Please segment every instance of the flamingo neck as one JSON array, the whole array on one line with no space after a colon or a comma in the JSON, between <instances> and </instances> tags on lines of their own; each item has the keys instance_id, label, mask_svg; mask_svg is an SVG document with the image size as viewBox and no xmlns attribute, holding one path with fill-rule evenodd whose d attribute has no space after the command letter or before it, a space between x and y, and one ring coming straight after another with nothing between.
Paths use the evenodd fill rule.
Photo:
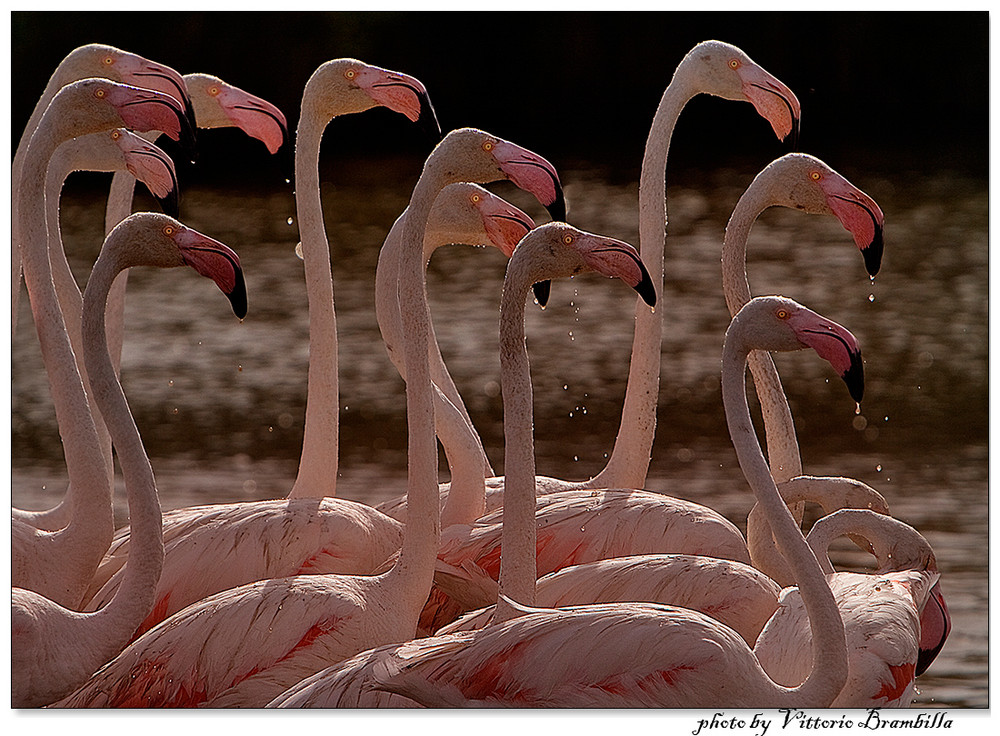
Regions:
<instances>
[{"instance_id":1,"label":"flamingo neck","mask_svg":"<svg viewBox=\"0 0 1000 736\"><path fill-rule=\"evenodd\" d=\"M401 608L414 611L414 625L430 589L440 537L440 512L437 470L437 443L435 431L435 404L428 357L430 334L430 319L423 276L423 238L431 207L439 191L450 182L449 174L439 171L431 154L414 189L402 228L398 272L398 300L403 338L403 358L406 368L406 406L408 442L407 518L400 555L387 577L395 580Z\"/></svg>"},{"instance_id":2,"label":"flamingo neck","mask_svg":"<svg viewBox=\"0 0 1000 736\"><path fill-rule=\"evenodd\" d=\"M108 424L119 459L128 499L131 535L134 542L129 555L122 583L112 599L101 611L101 618L114 621L114 631L122 633L125 643L152 608L163 561L161 514L152 469L110 358L105 330L105 309L108 295L116 276L127 267L115 257L125 249L115 247L115 236L111 235L92 271L84 297L83 326L84 358L90 370L94 400Z\"/></svg>"},{"instance_id":3,"label":"flamingo neck","mask_svg":"<svg viewBox=\"0 0 1000 736\"><path fill-rule=\"evenodd\" d=\"M309 359L306 408L302 450L297 477L289 494L290 498L335 496L338 471L339 439L339 397L338 348L330 251L323 218L319 178L319 157L321 140L327 121L315 114L305 97L296 136L295 161L295 198L307 293L309 317Z\"/></svg>"},{"instance_id":4,"label":"flamingo neck","mask_svg":"<svg viewBox=\"0 0 1000 736\"><path fill-rule=\"evenodd\" d=\"M813 708L829 705L842 689L847 677L847 650L843 624L838 607L821 568L794 519L779 494L754 431L747 400L745 377L747 358L750 351L746 324L736 317L727 332L723 352L722 393L729 430L740 466L754 494L757 503L767 516L779 548L786 559L798 584L809 619L813 645L813 665L811 673L801 685L786 692L788 704L812 704Z\"/></svg>"},{"instance_id":5,"label":"flamingo neck","mask_svg":"<svg viewBox=\"0 0 1000 736\"><path fill-rule=\"evenodd\" d=\"M505 483L499 592L523 606L535 606L536 559L535 492L535 462L533 440L533 395L524 329L524 307L532 280L525 272L524 259L515 257L509 263L501 300L500 337L501 384L504 413L505 457L504 461ZM494 623L521 615L501 597L497 602Z\"/></svg>"},{"instance_id":6,"label":"flamingo neck","mask_svg":"<svg viewBox=\"0 0 1000 736\"><path fill-rule=\"evenodd\" d=\"M54 284L48 252L48 238L44 205L47 164L61 142L84 133L69 114L64 121L57 110L40 121L23 160L22 180L18 195L18 215L23 242L22 254L25 278L64 449L70 486L81 490L70 495L70 513L80 533L84 533L96 549L101 543L105 551L113 535L112 492L105 459L80 372L75 358Z\"/></svg>"},{"instance_id":7,"label":"flamingo neck","mask_svg":"<svg viewBox=\"0 0 1000 736\"><path fill-rule=\"evenodd\" d=\"M775 365L769 352L754 350L749 354L748 361L761 407L770 467L775 482L782 483L802 474L802 464L792 415ZM723 290L728 308L732 317L752 298L746 268L747 244L751 227L764 208L778 204L767 185L768 179L758 176L740 198L728 222L722 250L722 268ZM794 581L785 558L778 552L764 514L756 514L755 523L751 525L748 518L748 547L754 566L782 585L792 585ZM805 506L799 502L792 507L793 516L801 523Z\"/></svg>"},{"instance_id":8,"label":"flamingo neck","mask_svg":"<svg viewBox=\"0 0 1000 736\"><path fill-rule=\"evenodd\" d=\"M605 469L585 485L591 487L644 488L655 432L659 386L662 331L664 267L666 231L666 165L672 133L680 113L697 91L677 72L674 77L663 93L647 138L639 183L639 237L641 258L648 269L656 290L657 308L653 311L639 297L636 302L634 336L627 385L620 426L611 456Z\"/></svg>"},{"instance_id":9,"label":"flamingo neck","mask_svg":"<svg viewBox=\"0 0 1000 736\"><path fill-rule=\"evenodd\" d=\"M94 157L89 135L62 143L50 159L46 177L46 189L45 202L49 258L53 280L63 314L68 333L87 396L91 398L90 382L83 357L82 326L83 298L68 261L61 237L59 210L61 192L66 178L74 171L82 169L94 171L113 170L115 165L112 161L102 161ZM111 448L111 438L105 423L96 408L92 406L92 412L107 466L109 483L113 484L114 469ZM68 492L76 493L71 485Z\"/></svg>"}]
</instances>

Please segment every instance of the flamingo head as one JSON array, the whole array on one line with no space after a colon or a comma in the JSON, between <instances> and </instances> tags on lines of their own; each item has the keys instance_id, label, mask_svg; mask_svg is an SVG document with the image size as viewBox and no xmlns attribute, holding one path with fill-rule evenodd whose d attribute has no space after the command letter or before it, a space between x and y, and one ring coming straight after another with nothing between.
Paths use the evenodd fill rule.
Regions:
<instances>
[{"instance_id":1,"label":"flamingo head","mask_svg":"<svg viewBox=\"0 0 1000 736\"><path fill-rule=\"evenodd\" d=\"M158 131L165 132L176 140L183 139L193 143L182 107L176 99L167 94L121 84L102 78L88 78L66 85L53 97L42 124L50 125L58 131L56 136L76 137L120 127L140 132Z\"/></svg>"},{"instance_id":2,"label":"flamingo head","mask_svg":"<svg viewBox=\"0 0 1000 736\"><path fill-rule=\"evenodd\" d=\"M862 400L864 389L863 362L858 341L845 327L825 318L791 299L778 296L755 297L743 307L734 319L729 332L738 323L749 326L745 337L747 350L755 349L773 351L793 351L811 347L819 356L828 361L845 382L852 397L857 403Z\"/></svg>"},{"instance_id":3,"label":"flamingo head","mask_svg":"<svg viewBox=\"0 0 1000 736\"><path fill-rule=\"evenodd\" d=\"M444 188L437 197L428 219L427 228L428 237L433 233L437 244L454 243L466 243L476 245L493 245L509 258L520 239L536 225L529 216L503 199L476 184L469 182L457 182Z\"/></svg>"},{"instance_id":4,"label":"flamingo head","mask_svg":"<svg viewBox=\"0 0 1000 736\"><path fill-rule=\"evenodd\" d=\"M814 214L833 214L853 236L855 243L863 255L867 271L872 277L878 273L883 251L884 214L873 199L816 157L800 153L790 153L774 161L760 173L751 186L767 187L772 203L796 208Z\"/></svg>"},{"instance_id":5,"label":"flamingo head","mask_svg":"<svg viewBox=\"0 0 1000 736\"><path fill-rule=\"evenodd\" d=\"M800 104L793 92L779 80L750 59L742 50L728 43L713 40L700 43L691 50L679 66L677 74L695 74L696 90L731 100L751 102L759 114L767 120L780 140L786 140L791 134L793 148L796 144L801 113Z\"/></svg>"},{"instance_id":6,"label":"flamingo head","mask_svg":"<svg viewBox=\"0 0 1000 736\"><path fill-rule=\"evenodd\" d=\"M247 291L239 256L227 246L184 225L175 219L163 214L146 212L131 215L116 226L109 236L114 256L121 259L122 267L147 266L166 268L189 266L202 275L213 280L229 300L236 315L242 320L247 314Z\"/></svg>"},{"instance_id":7,"label":"flamingo head","mask_svg":"<svg viewBox=\"0 0 1000 736\"><path fill-rule=\"evenodd\" d=\"M536 228L523 237L514 252L508 269L526 267L536 283L560 277L571 277L581 273L594 272L610 278L618 278L633 288L651 306L655 306L656 292L651 279L635 248L626 242L583 231L563 222L550 222ZM527 260L529 266L521 265Z\"/></svg>"},{"instance_id":8,"label":"flamingo head","mask_svg":"<svg viewBox=\"0 0 1000 736\"><path fill-rule=\"evenodd\" d=\"M163 150L139 136L123 128L116 128L107 134L120 150L127 170L138 180L143 182L161 206L164 212L173 217L177 217L179 193L176 173L173 161Z\"/></svg>"},{"instance_id":9,"label":"flamingo head","mask_svg":"<svg viewBox=\"0 0 1000 736\"><path fill-rule=\"evenodd\" d=\"M337 115L362 112L377 106L382 106L404 115L429 133L435 141L441 140L441 129L426 89L422 82L412 76L370 65L353 58L342 58L327 62L319 67L307 83L303 99L303 113L308 105L315 105L319 116L330 119Z\"/></svg>"},{"instance_id":10,"label":"flamingo head","mask_svg":"<svg viewBox=\"0 0 1000 736\"><path fill-rule=\"evenodd\" d=\"M200 128L238 127L249 136L262 142L272 155L289 142L287 121L284 114L274 105L261 98L248 93L211 75L197 73L184 75L184 80L190 93Z\"/></svg>"},{"instance_id":11,"label":"flamingo head","mask_svg":"<svg viewBox=\"0 0 1000 736\"><path fill-rule=\"evenodd\" d=\"M428 158L424 168L440 168L442 178L452 181L472 181L485 182L508 179L521 189L533 195L548 211L553 220L565 221L566 209L561 182L554 166L541 156L513 143L475 128L461 128L449 132Z\"/></svg>"},{"instance_id":12,"label":"flamingo head","mask_svg":"<svg viewBox=\"0 0 1000 736\"><path fill-rule=\"evenodd\" d=\"M172 96L182 104L189 126L193 132L197 126L191 99L183 78L171 67L153 62L141 56L104 44L93 43L79 47L70 53L60 66L64 78L63 85L77 79L92 77L101 77L127 85L155 90Z\"/></svg>"}]
</instances>

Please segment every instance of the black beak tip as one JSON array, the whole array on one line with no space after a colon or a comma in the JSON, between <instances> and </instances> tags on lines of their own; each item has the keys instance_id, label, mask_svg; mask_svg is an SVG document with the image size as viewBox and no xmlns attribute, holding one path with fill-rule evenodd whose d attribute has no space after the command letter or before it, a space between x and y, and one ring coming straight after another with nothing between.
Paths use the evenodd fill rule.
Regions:
<instances>
[{"instance_id":1,"label":"black beak tip","mask_svg":"<svg viewBox=\"0 0 1000 736\"><path fill-rule=\"evenodd\" d=\"M534 283L532 287L537 303L543 308L546 306L550 295L551 285L551 281L547 280Z\"/></svg>"},{"instance_id":2,"label":"black beak tip","mask_svg":"<svg viewBox=\"0 0 1000 736\"><path fill-rule=\"evenodd\" d=\"M877 227L873 240L867 247L862 250L862 254L865 262L866 269L870 276L874 277L879 272L884 249L883 230L881 227Z\"/></svg>"},{"instance_id":3,"label":"black beak tip","mask_svg":"<svg viewBox=\"0 0 1000 736\"><path fill-rule=\"evenodd\" d=\"M154 196L164 213L176 219L179 218L179 190L175 187L170 190L166 196L162 198Z\"/></svg>"},{"instance_id":4,"label":"black beak tip","mask_svg":"<svg viewBox=\"0 0 1000 736\"><path fill-rule=\"evenodd\" d=\"M245 318L248 312L248 298L246 285L244 275L242 269L238 268L235 271L235 284L233 290L226 295L230 302L235 315L241 320Z\"/></svg>"},{"instance_id":5,"label":"black beak tip","mask_svg":"<svg viewBox=\"0 0 1000 736\"><path fill-rule=\"evenodd\" d=\"M862 357L860 352L851 354L851 365L842 376L848 388L850 394L855 401L860 404L862 400L864 392L864 374Z\"/></svg>"},{"instance_id":6,"label":"black beak tip","mask_svg":"<svg viewBox=\"0 0 1000 736\"><path fill-rule=\"evenodd\" d=\"M656 291L653 283L644 265L640 263L642 270L642 279L634 288L641 298L651 307L656 307Z\"/></svg>"},{"instance_id":7,"label":"black beak tip","mask_svg":"<svg viewBox=\"0 0 1000 736\"><path fill-rule=\"evenodd\" d=\"M552 203L546 206L546 209L549 213L553 221L562 222L566 222L566 204L562 187L556 182L556 198Z\"/></svg>"},{"instance_id":8,"label":"black beak tip","mask_svg":"<svg viewBox=\"0 0 1000 736\"><path fill-rule=\"evenodd\" d=\"M789 134L785 137L785 142L789 143L791 152L797 152L798 150L800 133L800 118L796 117L792 120L792 128Z\"/></svg>"}]
</instances>

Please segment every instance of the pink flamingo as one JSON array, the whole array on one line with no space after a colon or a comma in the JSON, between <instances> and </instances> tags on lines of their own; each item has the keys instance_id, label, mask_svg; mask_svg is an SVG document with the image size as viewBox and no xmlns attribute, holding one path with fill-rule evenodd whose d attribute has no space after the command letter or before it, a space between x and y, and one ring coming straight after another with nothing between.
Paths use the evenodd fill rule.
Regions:
<instances>
[{"instance_id":1,"label":"pink flamingo","mask_svg":"<svg viewBox=\"0 0 1000 736\"><path fill-rule=\"evenodd\" d=\"M23 131L12 163L12 182L20 182L28 144L50 102L62 87L85 78L104 78L132 86L156 90L172 96L184 105L185 114L192 130L195 124L191 103L183 81L179 74L170 67L153 62L140 56L108 45L95 43L77 47L63 59L52 74ZM16 327L20 290L22 246L16 196L19 186L14 184L12 201L13 246L12 251L12 334ZM23 519L29 523L38 517L38 512L29 512ZM58 526L47 526L39 528L58 528L68 521L67 515Z\"/></svg>"},{"instance_id":2,"label":"pink flamingo","mask_svg":"<svg viewBox=\"0 0 1000 736\"><path fill-rule=\"evenodd\" d=\"M508 602L516 617L474 632L465 632L427 639L408 650L387 651L371 672L381 688L430 706L599 707L827 707L847 680L847 653L843 622L819 564L778 493L752 426L745 388L746 358L751 349L787 351L811 347L844 377L857 400L861 392L861 362L856 340L847 330L786 298L759 296L742 309L728 329L723 354L723 395L729 428L740 464L759 504L766 509L783 553L787 555L803 591L815 644L809 677L795 689L781 686L769 677L752 651L735 632L703 614L669 606L639 603L602 604L554 610L524 608ZM511 493L529 495L532 489L511 483ZM530 552L523 559L530 566Z\"/></svg>"},{"instance_id":3,"label":"pink flamingo","mask_svg":"<svg viewBox=\"0 0 1000 736\"><path fill-rule=\"evenodd\" d=\"M160 511L152 469L110 360L104 327L104 308L111 284L121 270L136 265L170 268L187 265L215 281L230 299L238 316L246 315L246 291L238 256L225 246L164 215L145 213L131 216L109 235L90 277L84 299L83 327L85 356L94 389L94 399L107 419L117 447L128 496L130 519L139 537L119 593L97 613L76 613L38 593L14 587L12 594L12 702L15 708L46 705L71 692L126 645L132 632L152 607L154 587L160 571L163 551L160 533Z\"/></svg>"},{"instance_id":4,"label":"pink flamingo","mask_svg":"<svg viewBox=\"0 0 1000 736\"><path fill-rule=\"evenodd\" d=\"M295 152L296 200L309 305L310 358L305 432L298 475L287 499L198 506L171 511L164 515L165 564L153 612L139 631L145 631L169 615L216 592L257 580L311 573L367 574L400 548L404 534L401 524L364 504L333 498L336 490L338 431L337 343L329 244L324 227L319 184L320 141L327 125L338 115L362 112L381 104L415 121L435 118L424 85L414 78L347 58L326 62L316 70L304 88ZM130 544L127 528L118 532L88 591L89 606L97 607L113 594ZM193 577L189 572L196 563L201 573Z\"/></svg>"},{"instance_id":5,"label":"pink flamingo","mask_svg":"<svg viewBox=\"0 0 1000 736\"><path fill-rule=\"evenodd\" d=\"M15 514L12 523L12 584L34 590L66 606L77 606L112 537L111 489L105 460L52 279L44 203L46 165L60 144L74 137L124 126L140 130L156 127L179 139L187 121L177 100L167 95L98 78L69 84L57 93L40 121L23 160L18 212L23 243L24 275L61 434L69 477L82 491L71 498L72 523L55 531L41 531Z\"/></svg>"},{"instance_id":6,"label":"pink flamingo","mask_svg":"<svg viewBox=\"0 0 1000 736\"><path fill-rule=\"evenodd\" d=\"M916 530L899 520L865 510L844 509L816 522L807 539L825 572L844 620L849 657L847 683L830 707L843 708L909 707L915 695L915 678L925 671L943 646L952 625L938 581L939 575L932 548ZM799 591L795 587L784 590L778 611L766 625L754 649L763 666L776 681L789 686L800 682L808 668L811 640ZM870 540L879 565L874 573L835 572L827 554L831 541L845 534L859 535Z\"/></svg>"},{"instance_id":7,"label":"pink flamingo","mask_svg":"<svg viewBox=\"0 0 1000 736\"><path fill-rule=\"evenodd\" d=\"M554 204L559 196L558 177L550 164L531 152L479 130L462 129L450 132L429 156L412 194L402 236L407 244L398 269L403 283L399 293L407 371L408 475L409 511L401 552L390 570L377 576L305 575L260 581L218 593L189 606L144 634L60 704L66 707L163 705L262 706L290 686L327 665L373 647L413 639L419 614L430 588L440 533L434 405L429 369L429 313L423 297L421 247L429 212L438 193L448 184L464 180L484 182L507 179L538 195L543 204Z\"/></svg>"}]
</instances>

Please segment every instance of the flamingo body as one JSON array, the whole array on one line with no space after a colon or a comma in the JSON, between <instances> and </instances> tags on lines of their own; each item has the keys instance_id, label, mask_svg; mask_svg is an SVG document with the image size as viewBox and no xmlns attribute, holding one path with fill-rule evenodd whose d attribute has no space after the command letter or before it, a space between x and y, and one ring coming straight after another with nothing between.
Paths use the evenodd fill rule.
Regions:
<instances>
[{"instance_id":1,"label":"flamingo body","mask_svg":"<svg viewBox=\"0 0 1000 736\"><path fill-rule=\"evenodd\" d=\"M158 584L155 607L136 633L137 637L174 613L212 594L254 581L304 574L370 574L399 549L402 541L402 525L365 505L339 498L307 499L303 498L191 507L164 514L164 543L167 562ZM118 589L131 542L128 534L119 534L93 580L87 610L99 609Z\"/></svg>"}]
</instances>

